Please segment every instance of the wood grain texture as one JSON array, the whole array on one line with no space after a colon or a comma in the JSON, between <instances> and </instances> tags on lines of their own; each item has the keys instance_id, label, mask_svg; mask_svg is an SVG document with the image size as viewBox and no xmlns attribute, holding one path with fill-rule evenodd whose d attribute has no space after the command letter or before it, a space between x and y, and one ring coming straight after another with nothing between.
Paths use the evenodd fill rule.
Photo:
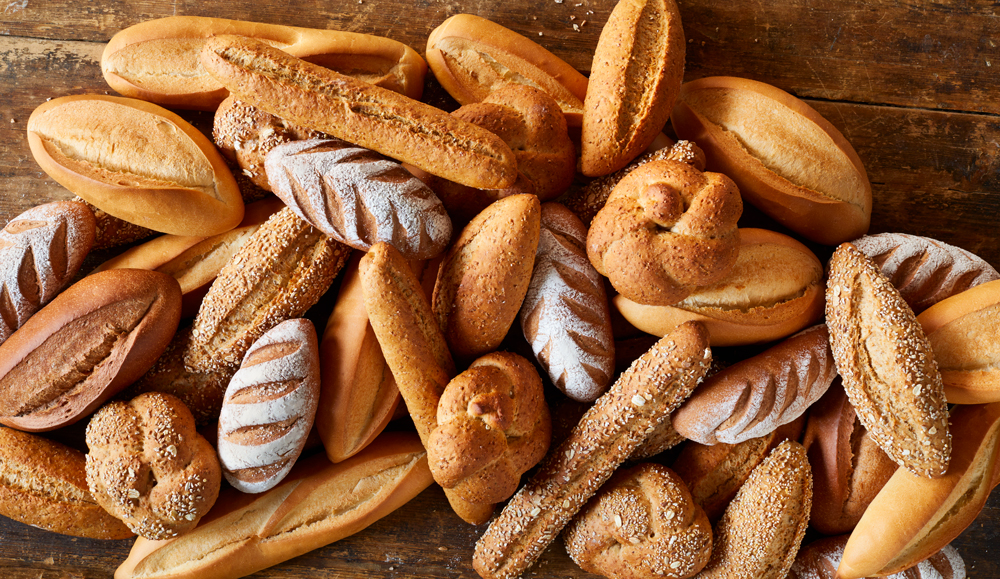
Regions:
<instances>
[{"instance_id":1,"label":"wood grain texture","mask_svg":"<svg viewBox=\"0 0 1000 579\"><path fill-rule=\"evenodd\" d=\"M742 76L768 82L803 98L842 131L857 150L872 180L874 195L872 232L897 231L931 236L970 250L1000 268L1000 105L1000 20L995 0L943 1L790 0L762 1L679 0L687 42L686 81L712 75ZM408 44L422 54L428 33L450 15L466 12L486 17L533 39L586 74L599 33L617 0L232 0L223 3L192 0L6 0L0 8L0 224L41 202L73 196L41 172L27 148L25 125L32 110L50 98L79 93L111 94L98 69L103 43L122 28L149 19L178 14L247 19L289 25L348 30L386 36ZM273 579L316 577L471 577L472 545L485 528L465 525L453 513L440 489L433 486L399 511L357 535L255 575ZM107 578L128 553L131 541L98 541L63 537L0 517L0 578ZM1000 494L996 492L974 524L955 542L972 578L1000 578ZM525 577L594 577L577 570L558 541ZM423 99L443 108L456 106L432 80ZM211 128L211 114L182 112L182 116L207 133Z\"/></svg>"}]
</instances>

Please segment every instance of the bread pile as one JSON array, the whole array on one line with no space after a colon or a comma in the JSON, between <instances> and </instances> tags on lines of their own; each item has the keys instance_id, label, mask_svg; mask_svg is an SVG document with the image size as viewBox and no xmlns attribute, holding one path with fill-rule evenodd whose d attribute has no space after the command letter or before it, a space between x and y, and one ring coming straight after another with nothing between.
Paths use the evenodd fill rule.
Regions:
<instances>
[{"instance_id":1,"label":"bread pile","mask_svg":"<svg viewBox=\"0 0 1000 579\"><path fill-rule=\"evenodd\" d=\"M583 569L610 577L785 577L808 529L851 536L838 555L839 578L901 572L940 552L977 514L1000 477L999 325L1000 273L969 252L920 237L890 234L868 236L872 190L858 155L837 129L802 101L762 82L721 76L683 84L685 37L674 0L620 2L603 28L589 81L535 42L470 14L447 19L427 40L427 62L440 83L461 106L451 114L419 101L427 64L408 47L372 36L205 18L177 17L135 25L111 39L101 63L106 79L125 98L83 94L41 104L27 123L30 149L46 173L88 202L51 204L20 215L1 232L0 422L23 433L4 430L0 453L37 480L47 499L39 509L22 509L32 485L0 488L3 514L78 537L141 535L116 577L239 577L357 532L437 482L461 520L486 527L471 562L483 578L512 578L524 574L565 528L565 547ZM162 233L69 284L95 243L106 247L93 207L108 218ZM35 434L88 421L85 460ZM587 408L570 433L554 435L552 407L569 397ZM177 114L156 104L217 111L212 141ZM744 201L755 205L788 232L739 226ZM21 458L25 448L65 458L59 470ZM653 335L633 361L615 346L645 333ZM732 365L713 364L713 347L761 346L730 350ZM827 265L803 241L837 248ZM313 453L306 440L315 422L324 452ZM686 440L670 469L664 447ZM314 304L333 304L328 319L316 320ZM196 424L218 429L208 440L194 431ZM406 410L413 426L390 422Z\"/></svg>"}]
</instances>

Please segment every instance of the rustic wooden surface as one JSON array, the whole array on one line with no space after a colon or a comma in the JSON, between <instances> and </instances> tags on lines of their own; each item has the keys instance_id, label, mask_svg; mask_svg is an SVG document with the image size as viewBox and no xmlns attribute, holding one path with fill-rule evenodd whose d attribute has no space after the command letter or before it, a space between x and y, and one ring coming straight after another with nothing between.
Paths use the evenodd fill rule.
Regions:
<instances>
[{"instance_id":1,"label":"rustic wooden surface","mask_svg":"<svg viewBox=\"0 0 1000 579\"><path fill-rule=\"evenodd\" d=\"M873 232L898 231L927 235L967 248L1000 267L1000 88L998 84L1000 25L996 1L893 2L854 0L808 0L748 1L683 0L679 2L688 40L686 79L723 74L749 77L774 84L806 100L843 132L865 163L874 190ZM36 166L26 145L25 124L31 111L47 99L69 94L110 92L99 73L102 45L118 30L144 20L177 14L211 16L379 34L405 42L422 53L428 33L449 15L466 12L484 16L531 37L583 72L589 72L592 51L615 0L233 0L222 2L148 0L128 1L6 0L0 3L0 224L37 203L71 196ZM431 488L405 507L364 532L256 575L269 578L328 577L463 577L473 575L469 562L473 544L483 529L465 525L452 514L439 488ZM128 552L130 542L89 541L47 533L0 517L0 576L15 578L109 577ZM996 545L1000 539L1000 496L997 492L975 523L955 542L966 561L971 578L1000 578ZM557 544L527 577L584 577ZM205 116L185 114L205 127Z\"/></svg>"}]
</instances>

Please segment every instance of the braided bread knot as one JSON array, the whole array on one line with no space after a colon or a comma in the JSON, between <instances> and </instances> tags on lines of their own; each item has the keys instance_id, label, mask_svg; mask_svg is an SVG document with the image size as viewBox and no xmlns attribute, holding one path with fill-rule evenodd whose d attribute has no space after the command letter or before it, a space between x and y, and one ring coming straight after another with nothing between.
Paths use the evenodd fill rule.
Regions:
<instances>
[{"instance_id":1,"label":"braided bread knot","mask_svg":"<svg viewBox=\"0 0 1000 579\"><path fill-rule=\"evenodd\" d=\"M532 364L516 353L494 352L480 357L465 371L450 381L440 399L437 417L438 425L429 437L427 447L429 465L435 480L443 487L474 503L496 503L509 498L516 491L522 474L542 459L548 449L551 436L551 421L540 376Z\"/></svg>"},{"instance_id":2,"label":"braided bread knot","mask_svg":"<svg viewBox=\"0 0 1000 579\"><path fill-rule=\"evenodd\" d=\"M742 202L737 186L727 177L718 173L702 172L684 162L661 160L647 163L628 174L612 191L605 205L593 220L587 241L588 256L595 268L609 279L619 293L636 302L651 305L671 305L684 299L696 288L712 284L724 278L734 266L739 250L738 220L742 212Z\"/></svg>"}]
</instances>

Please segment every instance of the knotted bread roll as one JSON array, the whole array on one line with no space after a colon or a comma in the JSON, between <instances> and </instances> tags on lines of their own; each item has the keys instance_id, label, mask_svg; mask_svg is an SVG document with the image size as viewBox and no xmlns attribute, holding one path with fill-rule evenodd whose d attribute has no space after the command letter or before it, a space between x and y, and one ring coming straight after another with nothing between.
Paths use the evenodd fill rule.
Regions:
<instances>
[{"instance_id":1,"label":"knotted bread roll","mask_svg":"<svg viewBox=\"0 0 1000 579\"><path fill-rule=\"evenodd\" d=\"M645 164L629 174L615 187L604 207L593 220L587 239L588 255L595 268L609 279L618 292L636 302L651 305L669 305L681 301L695 288L722 280L735 264L741 246L737 223L742 211L742 201L738 190L729 178L717 173L703 173L685 163L673 161L657 161Z\"/></svg>"}]
</instances>

